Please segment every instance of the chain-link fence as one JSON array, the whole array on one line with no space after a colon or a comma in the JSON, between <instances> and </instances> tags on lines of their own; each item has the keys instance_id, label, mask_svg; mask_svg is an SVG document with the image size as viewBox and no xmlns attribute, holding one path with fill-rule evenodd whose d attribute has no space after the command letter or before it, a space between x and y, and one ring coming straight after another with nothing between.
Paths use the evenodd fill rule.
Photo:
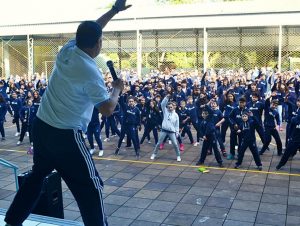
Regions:
<instances>
[{"instance_id":1,"label":"chain-link fence","mask_svg":"<svg viewBox=\"0 0 300 226\"><path fill-rule=\"evenodd\" d=\"M120 32L108 32L104 33L101 55L96 60L98 66L104 70L106 69L105 63L108 58L115 62L115 67L119 69L136 69L140 61L143 75L153 69L158 69L162 70L166 67L189 70L208 68L238 69L242 67L246 70L256 67L261 67L265 66L274 67L278 65L280 54L281 58L281 66L283 70L294 69L300 67L300 27L282 27L282 36L280 36L279 26L277 27L261 27L241 28L209 29L163 30ZM29 48L26 36L16 36L12 37L1 37L0 42L0 73L5 76L28 73L29 58L28 49ZM74 34L59 34L55 35L40 35L29 36L33 41L33 72L49 76L53 68L55 58L59 50L69 39L74 38ZM281 38L281 55L279 52L279 46ZM203 38L207 33L207 39ZM207 60L203 59L206 54Z\"/></svg>"}]
</instances>

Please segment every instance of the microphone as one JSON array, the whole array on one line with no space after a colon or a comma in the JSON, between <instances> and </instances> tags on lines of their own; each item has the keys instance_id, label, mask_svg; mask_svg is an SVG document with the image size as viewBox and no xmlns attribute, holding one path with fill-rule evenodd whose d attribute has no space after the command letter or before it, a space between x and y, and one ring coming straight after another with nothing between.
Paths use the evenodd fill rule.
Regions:
<instances>
[{"instance_id":1,"label":"microphone","mask_svg":"<svg viewBox=\"0 0 300 226\"><path fill-rule=\"evenodd\" d=\"M113 62L110 60L106 62L107 66L108 67L114 81L118 79L118 77L114 68Z\"/></svg>"}]
</instances>

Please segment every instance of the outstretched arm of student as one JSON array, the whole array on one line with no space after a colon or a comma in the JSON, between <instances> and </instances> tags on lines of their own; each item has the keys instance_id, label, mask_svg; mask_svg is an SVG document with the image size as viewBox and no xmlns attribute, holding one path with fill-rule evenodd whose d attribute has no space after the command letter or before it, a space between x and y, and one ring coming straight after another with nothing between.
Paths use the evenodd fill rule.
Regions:
<instances>
[{"instance_id":1,"label":"outstretched arm of student","mask_svg":"<svg viewBox=\"0 0 300 226\"><path fill-rule=\"evenodd\" d=\"M131 5L126 5L126 0L116 0L116 1L113 7L99 18L96 21L100 26L103 29L106 25L119 11L123 11L131 7Z\"/></svg>"}]
</instances>

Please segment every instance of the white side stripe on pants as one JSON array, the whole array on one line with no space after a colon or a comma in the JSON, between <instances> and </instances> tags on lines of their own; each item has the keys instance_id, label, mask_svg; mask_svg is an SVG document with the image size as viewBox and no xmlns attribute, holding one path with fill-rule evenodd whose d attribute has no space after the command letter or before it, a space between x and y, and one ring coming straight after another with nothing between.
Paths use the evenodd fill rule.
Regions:
<instances>
[{"instance_id":1,"label":"white side stripe on pants","mask_svg":"<svg viewBox=\"0 0 300 226\"><path fill-rule=\"evenodd\" d=\"M106 225L105 220L105 215L103 199L102 194L103 187L101 185L98 177L96 177L95 172L96 170L92 162L92 160L91 156L88 151L83 140L82 141L81 135L78 131L77 133L74 129L74 137L77 144L81 153L83 156L86 162L90 177L91 178L93 182L95 187L98 191L101 204L102 213L103 219L103 225Z\"/></svg>"}]
</instances>

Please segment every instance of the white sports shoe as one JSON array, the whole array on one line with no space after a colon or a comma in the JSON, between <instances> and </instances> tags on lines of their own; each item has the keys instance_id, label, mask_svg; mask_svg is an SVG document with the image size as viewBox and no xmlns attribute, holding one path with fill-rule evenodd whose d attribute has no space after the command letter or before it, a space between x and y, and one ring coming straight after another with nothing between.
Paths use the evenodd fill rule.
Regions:
<instances>
[{"instance_id":1,"label":"white sports shoe","mask_svg":"<svg viewBox=\"0 0 300 226\"><path fill-rule=\"evenodd\" d=\"M16 137L20 135L19 131L18 133L17 131L15 134Z\"/></svg>"},{"instance_id":2,"label":"white sports shoe","mask_svg":"<svg viewBox=\"0 0 300 226\"><path fill-rule=\"evenodd\" d=\"M29 136L29 132L26 132L26 136L28 137Z\"/></svg>"},{"instance_id":3,"label":"white sports shoe","mask_svg":"<svg viewBox=\"0 0 300 226\"><path fill-rule=\"evenodd\" d=\"M156 158L156 154L152 154L150 158L152 160L154 160Z\"/></svg>"},{"instance_id":4,"label":"white sports shoe","mask_svg":"<svg viewBox=\"0 0 300 226\"><path fill-rule=\"evenodd\" d=\"M172 142L173 141L169 140L169 144L172 144Z\"/></svg>"},{"instance_id":5,"label":"white sports shoe","mask_svg":"<svg viewBox=\"0 0 300 226\"><path fill-rule=\"evenodd\" d=\"M104 153L103 150L100 150L99 153L99 157L103 156Z\"/></svg>"},{"instance_id":6,"label":"white sports shoe","mask_svg":"<svg viewBox=\"0 0 300 226\"><path fill-rule=\"evenodd\" d=\"M151 141L149 139L148 144L151 144Z\"/></svg>"},{"instance_id":7,"label":"white sports shoe","mask_svg":"<svg viewBox=\"0 0 300 226\"><path fill-rule=\"evenodd\" d=\"M105 142L109 142L111 140L109 138L105 138L104 140Z\"/></svg>"},{"instance_id":8,"label":"white sports shoe","mask_svg":"<svg viewBox=\"0 0 300 226\"><path fill-rule=\"evenodd\" d=\"M195 147L199 145L199 144L200 143L196 142L192 145Z\"/></svg>"},{"instance_id":9,"label":"white sports shoe","mask_svg":"<svg viewBox=\"0 0 300 226\"><path fill-rule=\"evenodd\" d=\"M181 157L179 156L177 156L177 162L181 162Z\"/></svg>"},{"instance_id":10,"label":"white sports shoe","mask_svg":"<svg viewBox=\"0 0 300 226\"><path fill-rule=\"evenodd\" d=\"M90 149L90 154L93 155L95 151L95 149Z\"/></svg>"},{"instance_id":11,"label":"white sports shoe","mask_svg":"<svg viewBox=\"0 0 300 226\"><path fill-rule=\"evenodd\" d=\"M23 142L19 141L18 140L17 145L19 145Z\"/></svg>"}]
</instances>

